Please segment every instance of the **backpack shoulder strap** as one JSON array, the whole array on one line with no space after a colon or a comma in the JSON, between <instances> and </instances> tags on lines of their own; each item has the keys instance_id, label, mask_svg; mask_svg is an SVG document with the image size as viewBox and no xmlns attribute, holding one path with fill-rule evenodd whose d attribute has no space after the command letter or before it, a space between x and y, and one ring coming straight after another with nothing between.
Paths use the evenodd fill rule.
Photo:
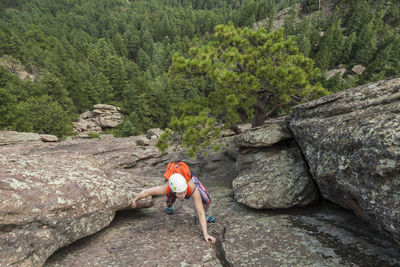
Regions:
<instances>
[{"instance_id":1,"label":"backpack shoulder strap","mask_svg":"<svg viewBox=\"0 0 400 267\"><path fill-rule=\"evenodd\" d=\"M197 187L197 183L195 183L195 187L192 191L191 189L189 184L188 183L188 188L187 193L185 197L187 199L189 199L194 192L196 191Z\"/></svg>"},{"instance_id":2,"label":"backpack shoulder strap","mask_svg":"<svg viewBox=\"0 0 400 267\"><path fill-rule=\"evenodd\" d=\"M164 174L165 179L168 180L171 175L173 174L174 165L175 163L173 162L171 162L167 164L165 173Z\"/></svg>"}]
</instances>

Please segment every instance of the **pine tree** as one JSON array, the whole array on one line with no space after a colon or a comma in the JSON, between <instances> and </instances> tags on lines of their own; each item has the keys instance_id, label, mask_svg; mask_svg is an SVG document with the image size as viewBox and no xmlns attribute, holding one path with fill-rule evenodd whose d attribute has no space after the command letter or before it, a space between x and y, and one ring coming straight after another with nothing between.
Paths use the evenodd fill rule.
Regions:
<instances>
[{"instance_id":1,"label":"pine tree","mask_svg":"<svg viewBox=\"0 0 400 267\"><path fill-rule=\"evenodd\" d=\"M296 30L297 34L297 43L300 51L304 56L308 57L311 55L312 49L312 45L310 40L310 36L313 28L312 23L310 18L306 18L301 21L301 22L299 26Z\"/></svg>"},{"instance_id":2,"label":"pine tree","mask_svg":"<svg viewBox=\"0 0 400 267\"><path fill-rule=\"evenodd\" d=\"M11 37L9 33L6 31L5 30L6 28L4 24L2 23L0 23L0 55L10 53L12 50L10 42Z\"/></svg>"},{"instance_id":3,"label":"pine tree","mask_svg":"<svg viewBox=\"0 0 400 267\"><path fill-rule=\"evenodd\" d=\"M132 59L136 59L139 49L141 45L140 40L140 35L138 30L130 25L127 26L127 32L126 30L125 35L127 46L128 54L128 58Z\"/></svg>"},{"instance_id":4,"label":"pine tree","mask_svg":"<svg viewBox=\"0 0 400 267\"><path fill-rule=\"evenodd\" d=\"M123 60L119 57L115 55L109 55L105 60L105 69L104 73L110 82L111 87L112 86L113 90L113 94L116 99L114 100L118 101L122 100L122 95L124 90L125 90L127 82L127 75L125 66Z\"/></svg>"},{"instance_id":5,"label":"pine tree","mask_svg":"<svg viewBox=\"0 0 400 267\"><path fill-rule=\"evenodd\" d=\"M343 58L343 62L348 62L352 59L353 53L353 48L357 40L356 32L355 34L354 32L351 34L345 40L345 42L342 56Z\"/></svg>"},{"instance_id":6,"label":"pine tree","mask_svg":"<svg viewBox=\"0 0 400 267\"><path fill-rule=\"evenodd\" d=\"M75 112L73 102L69 95L69 93L64 85L60 79L55 75L51 73L48 72L43 75L39 81L39 85L48 96L52 97L53 100L57 100L57 101L61 106L66 111L71 114Z\"/></svg>"},{"instance_id":7,"label":"pine tree","mask_svg":"<svg viewBox=\"0 0 400 267\"><path fill-rule=\"evenodd\" d=\"M141 46L144 51L147 55L151 55L153 53L153 49L154 43L152 36L146 26L142 26L141 33Z\"/></svg>"},{"instance_id":8,"label":"pine tree","mask_svg":"<svg viewBox=\"0 0 400 267\"><path fill-rule=\"evenodd\" d=\"M45 95L37 98L30 98L26 101L18 103L12 122L12 129L17 131L34 132L46 134L52 134L61 137L72 134L72 126L69 115L64 111L60 104L52 99L48 96Z\"/></svg>"},{"instance_id":9,"label":"pine tree","mask_svg":"<svg viewBox=\"0 0 400 267\"><path fill-rule=\"evenodd\" d=\"M128 54L127 43L123 36L119 33L116 33L112 38L112 43L114 47L114 49L117 53L120 56L127 57Z\"/></svg>"},{"instance_id":10,"label":"pine tree","mask_svg":"<svg viewBox=\"0 0 400 267\"><path fill-rule=\"evenodd\" d=\"M400 61L400 37L393 30L388 27L384 27L384 34L382 37L382 41L377 50L378 50L373 60L369 65L365 73L363 78L368 79L377 80L393 76L398 75L399 71Z\"/></svg>"},{"instance_id":11,"label":"pine tree","mask_svg":"<svg viewBox=\"0 0 400 267\"><path fill-rule=\"evenodd\" d=\"M376 32L374 28L374 24L372 19L362 30L358 39L356 43L356 48L355 61L359 64L368 65L368 64L373 58L377 49L377 39Z\"/></svg>"},{"instance_id":12,"label":"pine tree","mask_svg":"<svg viewBox=\"0 0 400 267\"><path fill-rule=\"evenodd\" d=\"M295 35L295 31L296 19L297 15L294 9L291 9L289 13L285 18L284 26L285 30L285 35L287 36L291 35Z\"/></svg>"},{"instance_id":13,"label":"pine tree","mask_svg":"<svg viewBox=\"0 0 400 267\"><path fill-rule=\"evenodd\" d=\"M199 146L208 146L219 135L220 129L217 125L217 121L236 132L240 131L236 124L246 121L252 120L254 126L262 125L267 117L288 112L291 106L327 93L322 87L311 83L317 76L318 72L313 66L313 61L300 54L293 38L285 39L282 30L268 33L262 28L256 31L246 28L236 28L232 25L220 25L215 28L214 41L206 45L192 48L188 59L175 54L169 72L172 82L188 84L201 89L199 96L190 103L181 106L181 112L179 116L172 119L170 126L174 131L183 132L182 141L184 145L191 147L189 153L195 154L199 152ZM160 141L160 147L164 146L167 138Z\"/></svg>"},{"instance_id":14,"label":"pine tree","mask_svg":"<svg viewBox=\"0 0 400 267\"><path fill-rule=\"evenodd\" d=\"M330 64L329 62L330 67L335 67L342 61L342 57L345 43L345 40L342 32L341 23L341 19L338 19L329 29L327 34L332 34L332 42L331 51Z\"/></svg>"},{"instance_id":15,"label":"pine tree","mask_svg":"<svg viewBox=\"0 0 400 267\"><path fill-rule=\"evenodd\" d=\"M345 42L341 27L341 20L339 19L329 27L322 37L319 45L319 49L315 56L317 66L324 70L336 67L341 61L344 48Z\"/></svg>"},{"instance_id":16,"label":"pine tree","mask_svg":"<svg viewBox=\"0 0 400 267\"><path fill-rule=\"evenodd\" d=\"M139 51L137 58L137 63L141 70L144 71L148 68L151 62L151 58L149 56L144 50L140 48Z\"/></svg>"},{"instance_id":17,"label":"pine tree","mask_svg":"<svg viewBox=\"0 0 400 267\"><path fill-rule=\"evenodd\" d=\"M110 104L114 101L115 97L114 96L114 91L107 77L102 73L98 73L93 76L92 77L90 81L93 86L93 90L97 93L99 99L99 103L103 103Z\"/></svg>"},{"instance_id":18,"label":"pine tree","mask_svg":"<svg viewBox=\"0 0 400 267\"><path fill-rule=\"evenodd\" d=\"M371 15L370 9L371 9L370 5L369 5L368 1L362 0L352 0L354 1L349 1L350 8L349 13L350 15L347 20L346 25L348 25L348 29L347 30L349 33L354 32L358 35L364 27L368 22Z\"/></svg>"},{"instance_id":19,"label":"pine tree","mask_svg":"<svg viewBox=\"0 0 400 267\"><path fill-rule=\"evenodd\" d=\"M303 2L303 10L310 13L320 9L320 1L322 0L306 0L304 1Z\"/></svg>"}]
</instances>

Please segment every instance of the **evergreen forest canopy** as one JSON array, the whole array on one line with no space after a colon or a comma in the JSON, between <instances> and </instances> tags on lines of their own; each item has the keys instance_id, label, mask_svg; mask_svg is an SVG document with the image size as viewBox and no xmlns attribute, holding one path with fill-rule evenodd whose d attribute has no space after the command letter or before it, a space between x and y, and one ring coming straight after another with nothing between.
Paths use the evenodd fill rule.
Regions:
<instances>
[{"instance_id":1,"label":"evergreen forest canopy","mask_svg":"<svg viewBox=\"0 0 400 267\"><path fill-rule=\"evenodd\" d=\"M121 107L127 118L116 133L121 136L137 134L154 127L165 127L169 120L171 104L184 101L182 93L173 91L169 84L166 73L171 62L172 55L175 51L184 55L193 44L206 41L216 25L233 21L236 26L249 26L256 20L272 15L278 7L274 0L251 1L247 0L231 1L167 0L163 1L147 0L128 1L122 0L6 0L0 1L0 58L3 63L0 67L0 106L2 110L0 121L0 129L12 129L20 131L30 131L56 134L60 136L69 134L71 130L71 121L80 113L98 103L112 104ZM35 74L36 82L22 82L11 72L21 64L30 73ZM51 101L52 110L46 105L42 105L44 98ZM53 121L53 125L42 125L49 121Z\"/></svg>"},{"instance_id":2,"label":"evergreen forest canopy","mask_svg":"<svg viewBox=\"0 0 400 267\"><path fill-rule=\"evenodd\" d=\"M274 98L269 94L264 103L272 117L290 111L290 106L327 93L320 85L333 92L356 85L397 75L400 71L400 10L398 1L392 0L381 1L363 0L347 1L285 0L162 0L113 0L2 0L0 6L0 129L7 129L54 134L61 137L72 133L71 121L80 113L99 103L118 105L126 115L124 121L113 133L119 136L136 135L155 127L165 128L175 114L170 126L186 132L187 144L196 144L204 142L204 136L219 134L213 128L216 123L224 123L234 129L238 122L254 121L257 116L253 111L257 100L257 82L265 85L271 82L278 90L283 90L278 77L268 81L261 77L266 70L267 63L258 65L249 60L248 70L237 68L229 73L222 69L231 70L229 64L240 58L232 55L232 50L226 51L226 57L218 59L214 69L200 64L195 56L206 56L225 42L215 31L217 25L229 32L239 32L238 38L252 35L246 27L252 28L254 23L265 18L269 21L257 35L264 36L270 32L274 15L284 8L300 3L300 13L293 11L286 17L285 30L275 34L276 43L286 43L292 53L289 62L295 67L303 61L300 85L305 91L290 88L291 93L281 94ZM329 80L325 79L324 72L341 64L348 69L360 63L367 68L361 76L350 76L343 80L337 75ZM229 117L223 117L210 113L213 103L209 101L209 95L218 102L231 104L224 107ZM333 7L330 17L320 11L319 2L331 2ZM22 68L34 76L32 80L21 81L15 73ZM203 125L203 138L193 138L194 124ZM250 80L249 87L236 85L233 75ZM234 105L243 98L243 93L252 91L252 96L241 106ZM282 68L274 77L282 76L286 70ZM186 126L181 123L189 113L195 117L186 117ZM228 93L223 90L228 87L236 91ZM246 52L241 51L240 57L247 58ZM315 62L312 68L310 61L306 57L312 58ZM211 75L212 71L218 69L218 75ZM313 94L309 88L318 88Z\"/></svg>"}]
</instances>

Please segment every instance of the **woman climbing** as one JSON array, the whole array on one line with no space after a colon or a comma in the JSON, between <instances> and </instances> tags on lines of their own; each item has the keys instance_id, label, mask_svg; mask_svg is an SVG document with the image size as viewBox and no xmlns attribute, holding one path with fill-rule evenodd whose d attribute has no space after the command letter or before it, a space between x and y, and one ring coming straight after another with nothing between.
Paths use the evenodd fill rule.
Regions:
<instances>
[{"instance_id":1,"label":"woman climbing","mask_svg":"<svg viewBox=\"0 0 400 267\"><path fill-rule=\"evenodd\" d=\"M216 221L212 216L205 215L205 213L210 203L210 196L198 178L191 174L188 166L183 162L173 162L168 164L164 176L167 182L163 185L154 187L141 191L134 199L132 204L132 208L137 208L137 201L148 196L163 195L167 195L167 214L172 214L173 210L173 204L177 198L182 201L185 199L193 199L195 208L197 213L203 234L205 240L214 244L216 239L211 235L208 234L207 227L207 222L211 223Z\"/></svg>"}]
</instances>

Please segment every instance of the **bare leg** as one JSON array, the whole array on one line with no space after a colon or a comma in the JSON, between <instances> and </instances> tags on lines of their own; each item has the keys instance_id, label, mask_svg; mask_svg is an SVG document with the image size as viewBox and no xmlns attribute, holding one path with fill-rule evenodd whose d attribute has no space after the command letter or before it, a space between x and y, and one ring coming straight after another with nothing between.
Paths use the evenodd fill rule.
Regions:
<instances>
[{"instance_id":1,"label":"bare leg","mask_svg":"<svg viewBox=\"0 0 400 267\"><path fill-rule=\"evenodd\" d=\"M209 205L210 204L204 204L203 202L203 207L205 212L207 212Z\"/></svg>"}]
</instances>

